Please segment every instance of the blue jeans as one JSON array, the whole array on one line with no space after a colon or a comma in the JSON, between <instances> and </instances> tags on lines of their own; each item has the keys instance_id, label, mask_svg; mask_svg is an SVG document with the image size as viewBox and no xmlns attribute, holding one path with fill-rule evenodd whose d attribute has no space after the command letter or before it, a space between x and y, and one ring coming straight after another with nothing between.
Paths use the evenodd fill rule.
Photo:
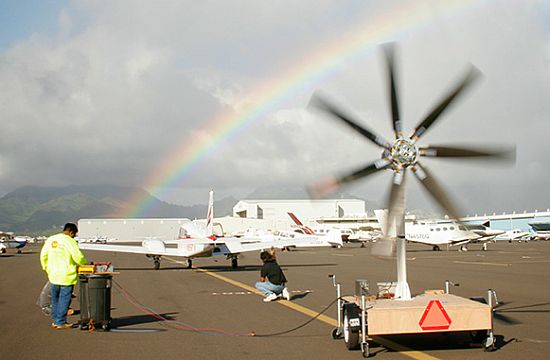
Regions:
<instances>
[{"instance_id":1,"label":"blue jeans","mask_svg":"<svg viewBox=\"0 0 550 360\"><path fill-rule=\"evenodd\" d=\"M265 282L256 282L255 287L263 294L267 296L271 295L272 294L280 295L285 287L285 285L284 284L278 285L273 284L266 280Z\"/></svg>"},{"instance_id":2,"label":"blue jeans","mask_svg":"<svg viewBox=\"0 0 550 360\"><path fill-rule=\"evenodd\" d=\"M60 326L67 322L67 313L71 300L71 296L75 285L58 285L52 284L52 310L51 314L52 320L55 325Z\"/></svg>"}]
</instances>

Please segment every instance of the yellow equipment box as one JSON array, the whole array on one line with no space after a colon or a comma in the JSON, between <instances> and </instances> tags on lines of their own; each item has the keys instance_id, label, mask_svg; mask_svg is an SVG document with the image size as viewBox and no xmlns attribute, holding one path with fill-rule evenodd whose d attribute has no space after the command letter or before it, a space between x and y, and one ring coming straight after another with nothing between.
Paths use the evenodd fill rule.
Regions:
<instances>
[{"instance_id":1,"label":"yellow equipment box","mask_svg":"<svg viewBox=\"0 0 550 360\"><path fill-rule=\"evenodd\" d=\"M95 265L91 264L92 265L80 265L78 268L78 273L81 274L93 274L95 271Z\"/></svg>"}]
</instances>

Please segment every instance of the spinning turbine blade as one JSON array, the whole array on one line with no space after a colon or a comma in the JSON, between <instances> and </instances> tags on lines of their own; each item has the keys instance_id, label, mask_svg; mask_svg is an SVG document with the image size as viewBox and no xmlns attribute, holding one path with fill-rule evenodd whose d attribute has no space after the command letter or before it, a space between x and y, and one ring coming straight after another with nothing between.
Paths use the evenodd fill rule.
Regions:
<instances>
[{"instance_id":1,"label":"spinning turbine blade","mask_svg":"<svg viewBox=\"0 0 550 360\"><path fill-rule=\"evenodd\" d=\"M405 188L406 190L405 182L406 168L401 172L394 172L393 181L391 185L388 203L388 217L386 233L390 233L388 231L390 226L395 226L396 230L396 236L404 235L404 225L403 221L405 212Z\"/></svg>"},{"instance_id":2,"label":"spinning turbine blade","mask_svg":"<svg viewBox=\"0 0 550 360\"><path fill-rule=\"evenodd\" d=\"M472 65L469 71L459 85L454 88L425 118L420 123L415 129L410 137L415 140L422 136L428 129L457 97L460 94L479 76L480 72Z\"/></svg>"},{"instance_id":3,"label":"spinning turbine blade","mask_svg":"<svg viewBox=\"0 0 550 360\"><path fill-rule=\"evenodd\" d=\"M456 147L446 146L430 145L428 146L423 146L419 148L419 155L427 157L490 157L499 160L503 160L514 161L516 153L515 147L501 148L476 148Z\"/></svg>"},{"instance_id":4,"label":"spinning turbine blade","mask_svg":"<svg viewBox=\"0 0 550 360\"><path fill-rule=\"evenodd\" d=\"M308 192L312 198L317 199L322 197L335 190L342 185L370 175L383 169L390 165L391 161L387 159L380 159L368 165L349 174L336 178L329 178L315 184L308 188Z\"/></svg>"},{"instance_id":5,"label":"spinning turbine blade","mask_svg":"<svg viewBox=\"0 0 550 360\"><path fill-rule=\"evenodd\" d=\"M352 120L352 115L347 114L337 106L321 96L319 92L316 92L312 97L310 101L309 105L325 112L342 121L347 125L377 145L383 148L389 148L389 142L382 137L377 135L369 129L358 124L357 120Z\"/></svg>"},{"instance_id":6,"label":"spinning turbine blade","mask_svg":"<svg viewBox=\"0 0 550 360\"><path fill-rule=\"evenodd\" d=\"M402 127L399 114L399 107L397 94L397 90L395 78L394 63L394 52L395 46L392 44L387 44L384 48L386 58L388 73L389 80L390 100L393 127L396 138L400 137L402 131Z\"/></svg>"},{"instance_id":7,"label":"spinning turbine blade","mask_svg":"<svg viewBox=\"0 0 550 360\"><path fill-rule=\"evenodd\" d=\"M402 172L395 172L391 186L388 202L388 212L383 233L386 234L382 239L374 244L372 248L373 255L388 257L393 254L395 246L395 238L400 235L404 235L405 194L405 180L406 170Z\"/></svg>"},{"instance_id":8,"label":"spinning turbine blade","mask_svg":"<svg viewBox=\"0 0 550 360\"><path fill-rule=\"evenodd\" d=\"M456 207L455 207L446 193L426 167L419 164L418 162L412 169L414 173L424 187L436 202L446 211L450 218L454 219L458 221L459 219L459 212Z\"/></svg>"}]
</instances>

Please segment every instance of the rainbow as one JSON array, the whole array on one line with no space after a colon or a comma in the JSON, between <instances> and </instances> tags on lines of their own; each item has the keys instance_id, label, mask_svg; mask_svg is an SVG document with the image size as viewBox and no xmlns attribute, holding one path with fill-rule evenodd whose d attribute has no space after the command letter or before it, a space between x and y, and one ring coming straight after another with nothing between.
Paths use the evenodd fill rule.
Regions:
<instances>
[{"instance_id":1,"label":"rainbow","mask_svg":"<svg viewBox=\"0 0 550 360\"><path fill-rule=\"evenodd\" d=\"M287 100L337 71L341 66L378 49L380 43L395 40L413 30L420 30L427 27L434 21L450 16L467 9L474 3L480 3L480 0L462 0L454 1L448 0L440 4L440 8L435 14L433 8L407 5L371 20L365 25L355 29L339 39L320 48L309 57L298 63L284 74L278 74L272 77L274 80L260 85L250 91L243 106L237 112L233 109L219 114L207 122L203 129L174 149L151 174L142 187L153 192L182 183L185 179L190 177L204 159L232 139L245 132L248 128L268 115ZM137 192L128 200L131 210L120 217L134 218L144 216L151 207L151 196L144 197L142 192Z\"/></svg>"}]
</instances>

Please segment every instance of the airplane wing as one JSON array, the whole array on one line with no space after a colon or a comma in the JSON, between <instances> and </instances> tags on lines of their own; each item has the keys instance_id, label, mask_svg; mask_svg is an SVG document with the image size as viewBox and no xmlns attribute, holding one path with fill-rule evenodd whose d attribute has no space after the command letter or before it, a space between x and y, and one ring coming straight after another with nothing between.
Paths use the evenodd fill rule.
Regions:
<instances>
[{"instance_id":1,"label":"airplane wing","mask_svg":"<svg viewBox=\"0 0 550 360\"><path fill-rule=\"evenodd\" d=\"M214 254L232 255L245 252L262 250L266 249L305 245L314 246L323 246L319 237L313 237L309 236L307 237L280 239L269 241L262 241L257 237L255 243L251 237L245 241L239 238L233 237L228 237L218 238L213 240L209 238L173 240L167 240L151 239L143 241L141 245L122 245L106 244L84 243L79 244L80 249L87 250L117 252L151 255L157 255L161 256L165 255L191 258L202 255L206 251L215 246L221 250ZM167 247L167 245L177 245L177 247Z\"/></svg>"},{"instance_id":2,"label":"airplane wing","mask_svg":"<svg viewBox=\"0 0 550 360\"><path fill-rule=\"evenodd\" d=\"M145 241L142 245L118 245L106 244L84 243L79 244L79 248L82 250L105 251L112 252L118 252L139 254L150 255L161 255L182 256L186 257L180 249L176 248L168 248L164 246L147 244Z\"/></svg>"},{"instance_id":3,"label":"airplane wing","mask_svg":"<svg viewBox=\"0 0 550 360\"><path fill-rule=\"evenodd\" d=\"M464 245L473 241L473 239L468 237L465 237L461 238L457 238L450 240L449 239L449 244L452 246Z\"/></svg>"},{"instance_id":4,"label":"airplane wing","mask_svg":"<svg viewBox=\"0 0 550 360\"><path fill-rule=\"evenodd\" d=\"M228 238L218 239L217 243L223 242L229 253L234 254L242 253L243 252L256 251L273 248L278 248L280 249L285 247L305 245L314 246L314 245L321 246L326 242L320 240L319 237L309 237L281 238L276 240L251 242L252 239L248 239L250 242L244 242L239 238Z\"/></svg>"}]
</instances>

